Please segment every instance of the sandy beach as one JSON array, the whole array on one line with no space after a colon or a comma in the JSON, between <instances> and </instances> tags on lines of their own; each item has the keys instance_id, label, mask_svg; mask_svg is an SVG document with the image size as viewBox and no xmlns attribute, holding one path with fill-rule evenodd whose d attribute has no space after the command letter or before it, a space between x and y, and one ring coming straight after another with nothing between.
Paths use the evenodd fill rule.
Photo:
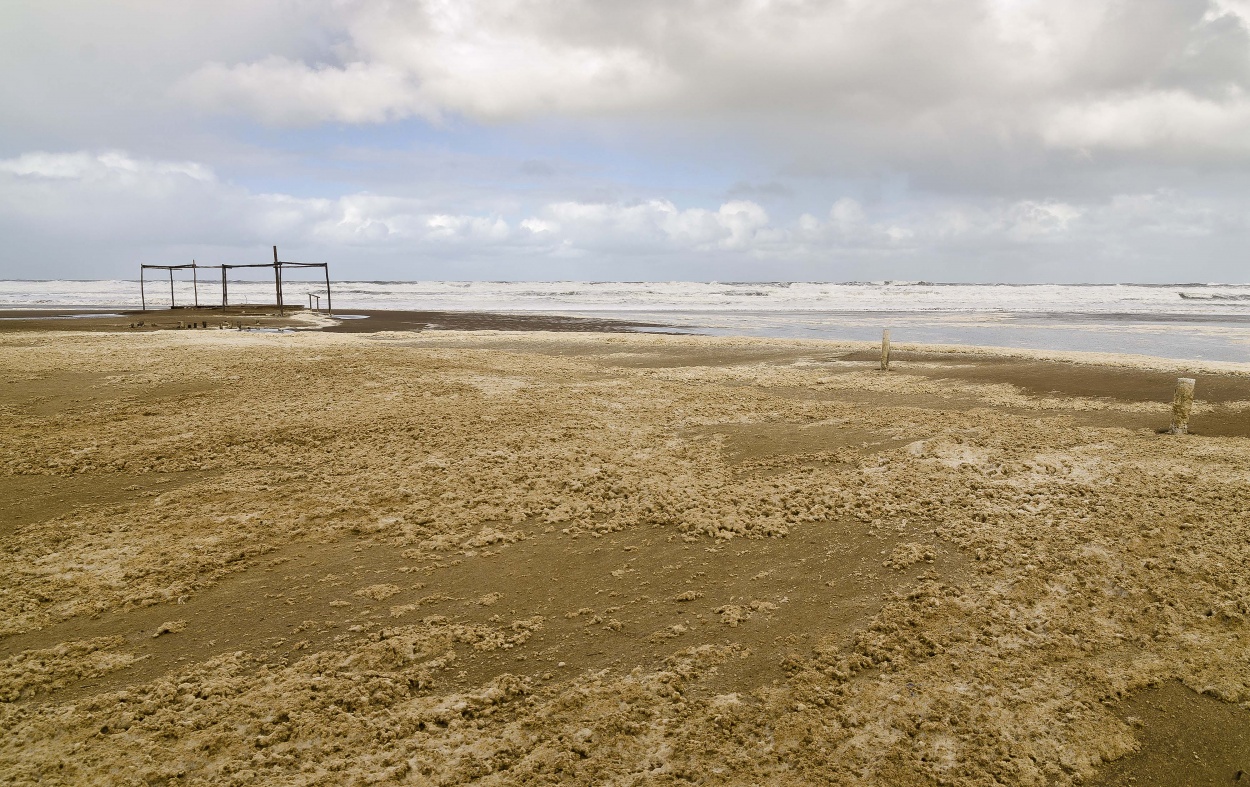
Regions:
<instances>
[{"instance_id":1,"label":"sandy beach","mask_svg":"<svg viewBox=\"0 0 1250 787\"><path fill-rule=\"evenodd\" d=\"M466 331L626 332L638 329L654 329L663 333L668 325L606 318L599 319L540 314L490 313L467 311L354 309L333 314L295 307L280 316L275 306L265 307L231 307L225 314L218 308L180 308L173 310L117 310L11 309L0 311L0 332L59 331L147 331L185 328L210 329L231 328L314 329L332 333L376 333L386 331L460 330Z\"/></svg>"},{"instance_id":2,"label":"sandy beach","mask_svg":"<svg viewBox=\"0 0 1250 787\"><path fill-rule=\"evenodd\" d=\"M844 784L903 785L1236 784L1250 774L1250 365L898 344L888 373L870 345L629 333L620 326L401 316L341 322L346 333L162 329L186 316L58 321L45 314L0 326L0 782L18 784ZM1176 376L1198 379L1191 435L1166 435Z\"/></svg>"}]
</instances>

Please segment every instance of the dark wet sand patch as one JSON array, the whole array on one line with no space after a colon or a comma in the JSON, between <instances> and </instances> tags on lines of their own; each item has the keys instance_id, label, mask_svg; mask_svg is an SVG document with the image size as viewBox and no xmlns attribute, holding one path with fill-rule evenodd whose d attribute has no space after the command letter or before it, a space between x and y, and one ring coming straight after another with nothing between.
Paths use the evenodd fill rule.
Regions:
<instances>
[{"instance_id":1,"label":"dark wet sand patch","mask_svg":"<svg viewBox=\"0 0 1250 787\"><path fill-rule=\"evenodd\" d=\"M1132 727L1139 744L1139 750L1103 767L1091 784L1108 787L1115 785L1137 785L1141 787L1184 787L1204 785L1250 785L1250 711L1197 693L1174 681L1137 693L1117 706L1117 713Z\"/></svg>"},{"instance_id":2,"label":"dark wet sand patch","mask_svg":"<svg viewBox=\"0 0 1250 787\"><path fill-rule=\"evenodd\" d=\"M892 360L910 363L900 372L938 379L951 379L977 383L1008 382L1035 396L1053 396L1103 398L1134 402L1171 400L1178 375L1196 378L1196 399L1213 404L1250 400L1250 375L1223 375L1187 372L1183 374L1059 361L1036 361L1016 358L947 353L892 352ZM879 362L879 356L865 351L837 356L842 361Z\"/></svg>"},{"instance_id":3,"label":"dark wet sand patch","mask_svg":"<svg viewBox=\"0 0 1250 787\"><path fill-rule=\"evenodd\" d=\"M276 306L257 305L243 307L231 306L224 312L219 308L190 308L78 312L70 310L16 310L0 312L0 332L47 331L113 332L117 331L138 332L175 329L220 329L223 323L233 327L310 329L309 323L292 317L306 311L302 306L286 307L285 315L280 315ZM622 320L539 314L468 311L351 309L339 311L344 316L328 326L314 329L332 333L370 333L388 331L424 332L442 330L475 331L609 332L633 332L641 329L664 332L668 325ZM321 311L308 313L334 318Z\"/></svg>"},{"instance_id":4,"label":"dark wet sand patch","mask_svg":"<svg viewBox=\"0 0 1250 787\"><path fill-rule=\"evenodd\" d=\"M6 404L36 417L45 418L77 411L100 412L101 405L110 405L125 399L141 399L144 403L165 404L184 396L208 393L218 388L220 384L206 380L169 380L154 384L126 380L123 374L120 379L106 379L108 375L91 372L74 371L43 374L31 379L9 380L0 390L0 394Z\"/></svg>"},{"instance_id":5,"label":"dark wet sand patch","mask_svg":"<svg viewBox=\"0 0 1250 787\"><path fill-rule=\"evenodd\" d=\"M307 326L291 316L302 311L302 307L286 307L284 316L280 316L276 306L257 305L243 307L232 306L223 313L221 309L203 308L150 309L146 311L121 309L84 311L66 310L0 310L0 333L43 331L102 332L142 332L177 329L218 330L224 322L236 326L274 328Z\"/></svg>"},{"instance_id":6,"label":"dark wet sand patch","mask_svg":"<svg viewBox=\"0 0 1250 787\"><path fill-rule=\"evenodd\" d=\"M857 403L875 407L907 408L964 413L987 408L984 402L974 397L946 396L919 394L837 390L791 389L769 389L773 395L807 401L833 401ZM1078 410L1072 409L1034 409L997 407L992 410L1000 414L1008 414L1039 422L1060 421L1096 428L1118 428L1163 433L1169 428L1169 413L1136 412L1111 409ZM1250 437L1250 411L1219 407L1212 411L1191 416L1189 434L1201 437Z\"/></svg>"},{"instance_id":7,"label":"dark wet sand patch","mask_svg":"<svg viewBox=\"0 0 1250 787\"><path fill-rule=\"evenodd\" d=\"M167 473L137 473L62 475L0 475L0 538L8 537L25 526L53 519L71 513L77 508L92 509L133 500L144 495L153 495L179 488L216 473L192 471Z\"/></svg>"},{"instance_id":8,"label":"dark wet sand patch","mask_svg":"<svg viewBox=\"0 0 1250 787\"><path fill-rule=\"evenodd\" d=\"M425 331L440 330L473 331L492 330L503 331L594 332L631 332L639 328L663 328L663 325L612 319L598 319L553 315L479 312L469 311L381 310L352 310L350 314L363 316L363 318L343 319L336 325L322 329L331 333L369 333L383 331Z\"/></svg>"},{"instance_id":9,"label":"dark wet sand patch","mask_svg":"<svg viewBox=\"0 0 1250 787\"><path fill-rule=\"evenodd\" d=\"M457 658L437 679L447 686L470 687L509 672L546 680L601 669L657 669L676 647L698 642L733 641L744 648L741 656L722 666L706 690L746 692L783 677L781 665L786 652L806 652L824 638L847 639L879 610L885 598L926 572L941 571L951 582L963 571L964 559L957 551L937 545L933 559L899 570L883 567L883 559L906 535L872 531L856 521L807 524L782 539L686 542L664 527L605 533L534 532L514 543L494 547L427 551L418 556L382 543L348 539L329 544L306 543L284 547L252 560L253 565L177 602L64 621L41 630L0 639L0 659L72 641L121 635L125 642L116 649L136 655L138 660L120 670L33 695L25 701L58 702L150 681L170 671L237 651L248 652L257 664L280 665L330 647L348 652L392 627L410 625L438 615L451 624L488 624L541 617L542 623L522 652L457 648ZM185 629L155 637L164 622L186 621ZM356 591L384 585L382 598Z\"/></svg>"},{"instance_id":10,"label":"dark wet sand patch","mask_svg":"<svg viewBox=\"0 0 1250 787\"><path fill-rule=\"evenodd\" d=\"M708 439L722 438L727 462L731 465L738 465L752 460L786 456L825 454L851 448L853 457L865 456L904 445L920 438L899 439L881 432L842 424L820 423L771 423L721 424L686 430L686 436Z\"/></svg>"}]
</instances>

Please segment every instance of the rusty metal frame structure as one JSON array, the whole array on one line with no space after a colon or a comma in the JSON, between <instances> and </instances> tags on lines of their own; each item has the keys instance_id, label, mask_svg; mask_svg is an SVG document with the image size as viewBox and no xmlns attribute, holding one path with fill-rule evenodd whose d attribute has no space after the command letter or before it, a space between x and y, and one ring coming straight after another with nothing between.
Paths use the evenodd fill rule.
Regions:
<instances>
[{"instance_id":1,"label":"rusty metal frame structure","mask_svg":"<svg viewBox=\"0 0 1250 787\"><path fill-rule=\"evenodd\" d=\"M144 272L149 269L164 270L169 273L171 309L175 308L173 271L191 269L193 277L194 306L198 309L198 269L217 269L221 270L222 298L221 308L224 312L228 306L227 270L239 268L272 268L274 272L277 304L280 315L284 315L284 306L282 286L282 271L286 268L322 268L325 275L327 313L332 315L332 303L328 263L309 263L279 260L277 247L273 246L273 263L253 264L235 264L201 265L194 261L190 264L172 265L141 264L140 286L142 311L146 311L145 277Z\"/></svg>"}]
</instances>

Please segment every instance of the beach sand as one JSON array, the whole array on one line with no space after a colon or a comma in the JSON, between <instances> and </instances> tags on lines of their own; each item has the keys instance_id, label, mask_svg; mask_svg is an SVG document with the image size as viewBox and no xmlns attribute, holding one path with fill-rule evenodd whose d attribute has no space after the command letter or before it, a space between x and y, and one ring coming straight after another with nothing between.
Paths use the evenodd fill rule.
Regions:
<instances>
[{"instance_id":1,"label":"beach sand","mask_svg":"<svg viewBox=\"0 0 1250 787\"><path fill-rule=\"evenodd\" d=\"M283 314L273 305L253 305L242 307L231 307L224 313L218 308L184 308L141 311L121 310L12 309L0 311L0 332L57 331L146 331L194 328L198 330L223 328L316 329L332 333L375 333L385 331L462 330L472 331L487 330L559 332L627 332L639 328L663 329L667 327L651 323L538 314L513 314L424 310L355 310L336 312L337 319L330 319L326 312L305 310L302 306L287 307Z\"/></svg>"},{"instance_id":2,"label":"beach sand","mask_svg":"<svg viewBox=\"0 0 1250 787\"><path fill-rule=\"evenodd\" d=\"M851 344L616 333L391 330L373 333L51 330L0 331L0 782L56 784L1127 784L1235 784L1250 767L1250 372L1230 365L898 345L893 372L877 371L873 347ZM1191 436L1164 435L1177 375L1199 379Z\"/></svg>"}]
</instances>

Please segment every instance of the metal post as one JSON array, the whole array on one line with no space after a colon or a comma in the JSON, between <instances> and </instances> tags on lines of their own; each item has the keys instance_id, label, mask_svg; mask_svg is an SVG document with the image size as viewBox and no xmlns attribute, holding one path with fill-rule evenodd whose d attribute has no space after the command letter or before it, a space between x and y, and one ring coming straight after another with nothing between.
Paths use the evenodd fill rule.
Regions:
<instances>
[{"instance_id":1,"label":"metal post","mask_svg":"<svg viewBox=\"0 0 1250 787\"><path fill-rule=\"evenodd\" d=\"M281 281L280 264L278 258L278 253L276 245L273 248L273 252L275 281L275 285L277 301L280 316L284 315L283 308L283 304L281 288Z\"/></svg>"},{"instance_id":2,"label":"metal post","mask_svg":"<svg viewBox=\"0 0 1250 787\"><path fill-rule=\"evenodd\" d=\"M198 289L197 266L193 258L192 270L193 268L193 287L195 308L198 309Z\"/></svg>"},{"instance_id":3,"label":"metal post","mask_svg":"<svg viewBox=\"0 0 1250 787\"><path fill-rule=\"evenodd\" d=\"M146 302L144 290L144 273L145 267L141 265L141 310L146 312Z\"/></svg>"},{"instance_id":4,"label":"metal post","mask_svg":"<svg viewBox=\"0 0 1250 787\"><path fill-rule=\"evenodd\" d=\"M330 281L328 273L328 264L323 264L323 268L325 272L326 285L327 289L327 314L332 316L332 306L330 286Z\"/></svg>"},{"instance_id":5,"label":"metal post","mask_svg":"<svg viewBox=\"0 0 1250 787\"><path fill-rule=\"evenodd\" d=\"M227 294L227 268L225 264L221 265L222 283L222 307L223 315L225 314L228 303Z\"/></svg>"},{"instance_id":6,"label":"metal post","mask_svg":"<svg viewBox=\"0 0 1250 787\"><path fill-rule=\"evenodd\" d=\"M169 270L170 286L171 306L171 310L175 308L173 276L172 267Z\"/></svg>"}]
</instances>

